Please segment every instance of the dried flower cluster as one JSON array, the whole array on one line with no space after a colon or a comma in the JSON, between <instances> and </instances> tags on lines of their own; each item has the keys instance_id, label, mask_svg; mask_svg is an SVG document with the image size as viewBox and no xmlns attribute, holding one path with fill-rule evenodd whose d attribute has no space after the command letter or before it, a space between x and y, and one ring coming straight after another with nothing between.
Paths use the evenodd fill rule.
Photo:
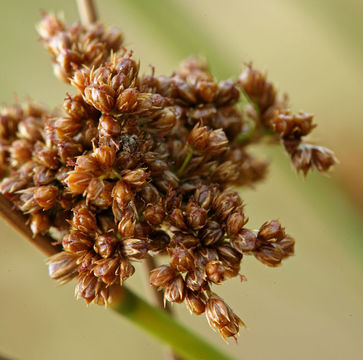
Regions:
<instances>
[{"instance_id":1,"label":"dried flower cluster","mask_svg":"<svg viewBox=\"0 0 363 360\"><path fill-rule=\"evenodd\" d=\"M24 106L16 105L2 109L0 117L0 159L2 180L0 191L29 217L29 225L35 235L49 233L62 244L64 250L49 259L49 274L62 283L77 278L76 294L90 303L107 304L110 285L120 285L135 272L133 262L160 254L165 264L153 269L150 275L150 283L164 292L165 301L183 303L193 313L206 315L208 322L225 338L236 336L243 322L211 288L239 275L242 260L245 255L253 255L266 266L277 266L294 252L294 241L277 220L267 221L257 231L246 228L248 219L240 195L231 187L254 184L265 176L267 164L248 153L249 144L263 140L263 136L280 139L297 170L307 171L312 168L322 171L328 170L335 162L334 153L324 148L308 144L301 140L314 128L311 115L303 113L291 114L284 99L278 99L274 86L259 72L248 65L237 81L216 81L202 61L190 58L171 76L140 75L138 63L122 47L122 35L117 31L98 24L87 27L77 24L68 27L52 14L44 14L39 30L42 40L52 56L56 76L73 85L76 93L65 97L63 114L50 113L31 102ZM250 101L240 107L242 97Z\"/></svg>"}]
</instances>

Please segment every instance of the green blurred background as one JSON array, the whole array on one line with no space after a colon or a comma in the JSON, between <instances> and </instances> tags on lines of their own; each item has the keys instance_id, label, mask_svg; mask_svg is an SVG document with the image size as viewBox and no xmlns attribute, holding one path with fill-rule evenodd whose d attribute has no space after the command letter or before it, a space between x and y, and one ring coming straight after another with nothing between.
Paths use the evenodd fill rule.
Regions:
<instances>
[{"instance_id":1,"label":"green blurred background","mask_svg":"<svg viewBox=\"0 0 363 360\"><path fill-rule=\"evenodd\" d=\"M142 62L142 70L147 73L150 64L155 65L157 73L169 74L184 57L193 54L206 56L216 76L228 78L237 75L243 63L252 60L257 67L268 70L269 77L283 91L288 92L294 109L313 112L319 125L311 138L334 149L341 163L331 177L312 175L305 180L293 172L288 161L279 149L262 148L256 151L272 161L269 179L254 191L241 189L252 227L257 227L267 219L278 218L297 239L296 254L279 269L270 269L250 258L244 260L242 271L249 279L245 284L233 279L216 290L247 323L248 329L242 331L237 345L232 342L227 346L209 327L204 317L190 316L183 306L173 306L179 319L238 359L362 359L363 285L362 215L363 199L362 93L363 73L363 2L358 0L333 1L323 0L278 0L240 1L194 0L154 1L110 0L97 3L101 21L120 27L125 34L126 44ZM14 359L101 359L105 358L140 359L161 359L164 353L159 345L121 317L96 306L87 307L73 297L73 283L60 288L48 278L45 257L1 221L0 259L0 353ZM63 11L68 21L77 20L77 9L74 0L2 1L0 5L0 103L12 103L16 94L22 101L28 96L52 106L60 105L68 88L53 77L49 58L38 41L34 25L40 20L39 9ZM129 286L142 295L144 291L139 271L129 282Z\"/></svg>"}]
</instances>

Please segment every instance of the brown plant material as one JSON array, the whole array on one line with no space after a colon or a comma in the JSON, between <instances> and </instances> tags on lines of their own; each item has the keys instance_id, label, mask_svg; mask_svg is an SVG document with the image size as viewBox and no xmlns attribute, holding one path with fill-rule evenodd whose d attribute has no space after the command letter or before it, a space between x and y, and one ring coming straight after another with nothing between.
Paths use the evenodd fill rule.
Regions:
<instances>
[{"instance_id":1,"label":"brown plant material","mask_svg":"<svg viewBox=\"0 0 363 360\"><path fill-rule=\"evenodd\" d=\"M133 59L132 53L121 48L123 37L119 31L96 24L75 24L67 26L53 14L44 14L39 30L43 42L51 55L56 74L75 88L75 95L66 94L63 104L64 113L50 112L32 102L3 108L0 113L0 171L2 179L0 186L3 202L10 202L16 212L21 212L29 225L26 231L38 236L52 250L52 241L62 245L62 251L51 257L48 263L50 276L62 283L77 278L76 295L89 303L108 304L110 286L122 285L135 271L134 262L143 261L151 265L150 256L165 255L166 263L150 270L150 284L159 291L165 302L184 303L190 312L198 315L205 313L209 324L225 338L236 336L243 322L210 288L240 275L243 256L253 255L266 266L275 267L294 254L294 240L277 220L267 221L257 232L249 229L243 201L233 187L254 185L266 176L267 163L254 157L250 152L249 145L261 141L265 135L279 138L297 170L307 173L309 169L329 170L336 160L331 150L303 142L314 127L312 116L306 113L293 114L288 110L286 98L279 99L275 86L249 64L237 81L217 81L209 72L206 63L194 58L187 59L172 76L140 75L138 62ZM240 108L240 101L247 97L251 101Z\"/></svg>"}]
</instances>

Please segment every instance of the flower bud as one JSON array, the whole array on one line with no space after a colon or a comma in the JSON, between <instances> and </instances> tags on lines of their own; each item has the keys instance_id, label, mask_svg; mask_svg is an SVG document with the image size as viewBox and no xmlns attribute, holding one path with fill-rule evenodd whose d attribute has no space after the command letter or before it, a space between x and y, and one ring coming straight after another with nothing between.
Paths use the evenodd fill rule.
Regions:
<instances>
[{"instance_id":1,"label":"flower bud","mask_svg":"<svg viewBox=\"0 0 363 360\"><path fill-rule=\"evenodd\" d=\"M97 233L94 245L94 251L99 254L102 258L108 258L112 256L114 252L119 241L115 235L111 232L107 233L106 233L99 235Z\"/></svg>"},{"instance_id":2,"label":"flower bud","mask_svg":"<svg viewBox=\"0 0 363 360\"><path fill-rule=\"evenodd\" d=\"M130 238L132 239L127 239L122 241L123 251L124 256L128 257L131 260L140 260L144 258L147 255L148 247L147 241L143 239L134 239Z\"/></svg>"},{"instance_id":3,"label":"flower bud","mask_svg":"<svg viewBox=\"0 0 363 360\"><path fill-rule=\"evenodd\" d=\"M35 190L34 195L34 199L43 210L48 210L54 205L57 200L58 188L54 186L40 186Z\"/></svg>"},{"instance_id":4,"label":"flower bud","mask_svg":"<svg viewBox=\"0 0 363 360\"><path fill-rule=\"evenodd\" d=\"M198 315L204 313L205 309L206 300L205 296L201 293L191 291L191 290L187 289L185 300L185 304L187 308L190 312L191 313Z\"/></svg>"},{"instance_id":5,"label":"flower bud","mask_svg":"<svg viewBox=\"0 0 363 360\"><path fill-rule=\"evenodd\" d=\"M257 244L257 238L255 234L251 231L247 229L242 229L231 241L232 246L238 251L242 254L247 253L252 251L256 248Z\"/></svg>"},{"instance_id":6,"label":"flower bud","mask_svg":"<svg viewBox=\"0 0 363 360\"><path fill-rule=\"evenodd\" d=\"M186 289L184 281L181 275L177 275L174 279L170 281L168 285L166 286L164 294L164 301L166 301L178 303L182 303L184 300L186 293Z\"/></svg>"},{"instance_id":7,"label":"flower bud","mask_svg":"<svg viewBox=\"0 0 363 360\"><path fill-rule=\"evenodd\" d=\"M77 255L68 252L62 251L50 257L47 263L48 264L49 274L52 279L58 280L61 284L65 283L69 281L78 275Z\"/></svg>"},{"instance_id":8,"label":"flower bud","mask_svg":"<svg viewBox=\"0 0 363 360\"><path fill-rule=\"evenodd\" d=\"M167 265L160 265L160 266L154 269L150 272L150 284L155 287L166 287L168 283L172 281L176 276L176 272L174 269Z\"/></svg>"}]
</instances>

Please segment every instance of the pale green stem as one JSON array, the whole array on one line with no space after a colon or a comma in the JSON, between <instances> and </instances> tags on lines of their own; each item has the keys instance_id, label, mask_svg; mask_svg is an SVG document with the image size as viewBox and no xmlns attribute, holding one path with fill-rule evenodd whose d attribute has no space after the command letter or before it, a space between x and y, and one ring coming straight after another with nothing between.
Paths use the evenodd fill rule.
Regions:
<instances>
[{"instance_id":1,"label":"pale green stem","mask_svg":"<svg viewBox=\"0 0 363 360\"><path fill-rule=\"evenodd\" d=\"M151 305L130 290L124 287L118 299L111 304L111 308L128 319L134 324L141 328L148 333L165 344L169 346L180 356L184 359L195 360L232 360L233 358L207 342L197 334L186 328L164 311Z\"/></svg>"}]
</instances>

